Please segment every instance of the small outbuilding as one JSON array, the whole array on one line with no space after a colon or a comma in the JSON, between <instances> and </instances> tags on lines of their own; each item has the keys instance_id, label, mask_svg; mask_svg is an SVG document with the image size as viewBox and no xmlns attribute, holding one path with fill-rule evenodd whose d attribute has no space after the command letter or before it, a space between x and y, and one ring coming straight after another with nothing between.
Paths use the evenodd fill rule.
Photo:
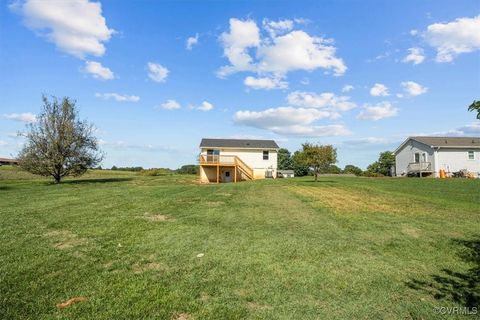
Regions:
<instances>
[{"instance_id":1,"label":"small outbuilding","mask_svg":"<svg viewBox=\"0 0 480 320\"><path fill-rule=\"evenodd\" d=\"M294 176L294 170L277 170L277 177L280 178L293 178Z\"/></svg>"},{"instance_id":2,"label":"small outbuilding","mask_svg":"<svg viewBox=\"0 0 480 320\"><path fill-rule=\"evenodd\" d=\"M0 158L0 166L3 165L17 165L19 164L18 160L14 159L4 158Z\"/></svg>"}]
</instances>

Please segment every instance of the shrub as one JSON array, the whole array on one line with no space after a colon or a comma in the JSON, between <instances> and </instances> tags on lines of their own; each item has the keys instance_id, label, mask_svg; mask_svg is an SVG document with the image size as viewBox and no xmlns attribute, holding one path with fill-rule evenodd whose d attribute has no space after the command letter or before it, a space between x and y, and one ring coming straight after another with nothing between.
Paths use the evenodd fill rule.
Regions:
<instances>
[{"instance_id":1,"label":"shrub","mask_svg":"<svg viewBox=\"0 0 480 320\"><path fill-rule=\"evenodd\" d=\"M150 169L145 169L140 171L140 174L146 176L165 176L174 174L174 171L171 170L167 168L154 168Z\"/></svg>"}]
</instances>

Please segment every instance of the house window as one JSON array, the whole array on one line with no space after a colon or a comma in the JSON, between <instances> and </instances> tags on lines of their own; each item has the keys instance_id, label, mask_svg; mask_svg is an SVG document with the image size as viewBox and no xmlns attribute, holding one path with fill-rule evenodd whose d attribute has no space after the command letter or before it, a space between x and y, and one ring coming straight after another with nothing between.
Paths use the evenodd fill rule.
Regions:
<instances>
[{"instance_id":1,"label":"house window","mask_svg":"<svg viewBox=\"0 0 480 320\"><path fill-rule=\"evenodd\" d=\"M423 162L427 162L427 155L424 151L424 153L415 153L414 156L414 163L420 163L420 159Z\"/></svg>"},{"instance_id":2,"label":"house window","mask_svg":"<svg viewBox=\"0 0 480 320\"><path fill-rule=\"evenodd\" d=\"M263 151L263 160L269 160L269 151L267 150L268 151Z\"/></svg>"},{"instance_id":3,"label":"house window","mask_svg":"<svg viewBox=\"0 0 480 320\"><path fill-rule=\"evenodd\" d=\"M475 155L474 151L468 151L468 160L475 160Z\"/></svg>"},{"instance_id":4,"label":"house window","mask_svg":"<svg viewBox=\"0 0 480 320\"><path fill-rule=\"evenodd\" d=\"M220 150L211 149L207 149L207 162L214 162L218 161Z\"/></svg>"},{"instance_id":5,"label":"house window","mask_svg":"<svg viewBox=\"0 0 480 320\"><path fill-rule=\"evenodd\" d=\"M419 163L420 161L420 153L415 153L414 156L414 163Z\"/></svg>"}]
</instances>

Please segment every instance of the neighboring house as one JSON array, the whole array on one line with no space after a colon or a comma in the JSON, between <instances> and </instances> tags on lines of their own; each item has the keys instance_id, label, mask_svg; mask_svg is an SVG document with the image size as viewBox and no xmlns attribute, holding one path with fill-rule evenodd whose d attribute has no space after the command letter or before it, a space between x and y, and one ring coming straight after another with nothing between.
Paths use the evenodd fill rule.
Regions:
<instances>
[{"instance_id":1,"label":"neighboring house","mask_svg":"<svg viewBox=\"0 0 480 320\"><path fill-rule=\"evenodd\" d=\"M293 178L294 176L294 170L277 170L277 177L282 178Z\"/></svg>"},{"instance_id":2,"label":"neighboring house","mask_svg":"<svg viewBox=\"0 0 480 320\"><path fill-rule=\"evenodd\" d=\"M396 176L415 175L419 176L432 175L439 178L439 172L443 169L447 174L464 170L472 173L476 175L480 175L480 137L425 137L417 136L406 139L394 152L395 158L395 170Z\"/></svg>"},{"instance_id":3,"label":"neighboring house","mask_svg":"<svg viewBox=\"0 0 480 320\"><path fill-rule=\"evenodd\" d=\"M275 178L277 169L277 152L279 148L275 141L271 140L220 139L202 139L200 145L200 155L199 159L200 169L200 179L202 183L236 182L238 181L271 178Z\"/></svg>"},{"instance_id":4,"label":"neighboring house","mask_svg":"<svg viewBox=\"0 0 480 320\"><path fill-rule=\"evenodd\" d=\"M17 165L19 164L18 160L14 159L2 158L0 158L0 165Z\"/></svg>"}]
</instances>

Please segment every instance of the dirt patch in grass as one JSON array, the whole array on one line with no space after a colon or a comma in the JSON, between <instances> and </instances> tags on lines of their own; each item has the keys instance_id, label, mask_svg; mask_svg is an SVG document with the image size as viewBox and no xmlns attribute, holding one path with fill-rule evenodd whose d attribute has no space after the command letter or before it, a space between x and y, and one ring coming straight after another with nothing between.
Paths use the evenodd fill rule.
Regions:
<instances>
[{"instance_id":1,"label":"dirt patch in grass","mask_svg":"<svg viewBox=\"0 0 480 320\"><path fill-rule=\"evenodd\" d=\"M164 221L175 221L175 219L166 215L153 213L148 213L148 212L144 214L142 218L146 219L146 220L155 222Z\"/></svg>"},{"instance_id":2,"label":"dirt patch in grass","mask_svg":"<svg viewBox=\"0 0 480 320\"><path fill-rule=\"evenodd\" d=\"M401 228L401 232L406 235L410 236L414 238L419 238L421 235L421 231L420 229L409 226L404 226Z\"/></svg>"},{"instance_id":3,"label":"dirt patch in grass","mask_svg":"<svg viewBox=\"0 0 480 320\"><path fill-rule=\"evenodd\" d=\"M210 207L217 207L221 206L225 204L225 202L221 201L206 201L205 204Z\"/></svg>"},{"instance_id":4,"label":"dirt patch in grass","mask_svg":"<svg viewBox=\"0 0 480 320\"><path fill-rule=\"evenodd\" d=\"M87 243L87 240L79 237L71 231L67 230L55 230L45 233L45 237L52 239L54 248L62 250L76 247Z\"/></svg>"},{"instance_id":5,"label":"dirt patch in grass","mask_svg":"<svg viewBox=\"0 0 480 320\"><path fill-rule=\"evenodd\" d=\"M357 190L353 191L348 189L336 187L326 187L292 186L287 188L293 192L300 195L309 197L313 200L314 206L327 207L332 209L337 212L380 212L397 213L401 212L400 206L394 200L382 195L378 195Z\"/></svg>"},{"instance_id":6,"label":"dirt patch in grass","mask_svg":"<svg viewBox=\"0 0 480 320\"><path fill-rule=\"evenodd\" d=\"M143 273L149 271L157 271L165 269L163 265L159 263L155 262L150 262L146 263L137 263L132 266L132 271L137 274Z\"/></svg>"},{"instance_id":7,"label":"dirt patch in grass","mask_svg":"<svg viewBox=\"0 0 480 320\"><path fill-rule=\"evenodd\" d=\"M194 318L193 316L187 313L180 313L176 314L173 318L173 319L178 320L193 320Z\"/></svg>"}]
</instances>

